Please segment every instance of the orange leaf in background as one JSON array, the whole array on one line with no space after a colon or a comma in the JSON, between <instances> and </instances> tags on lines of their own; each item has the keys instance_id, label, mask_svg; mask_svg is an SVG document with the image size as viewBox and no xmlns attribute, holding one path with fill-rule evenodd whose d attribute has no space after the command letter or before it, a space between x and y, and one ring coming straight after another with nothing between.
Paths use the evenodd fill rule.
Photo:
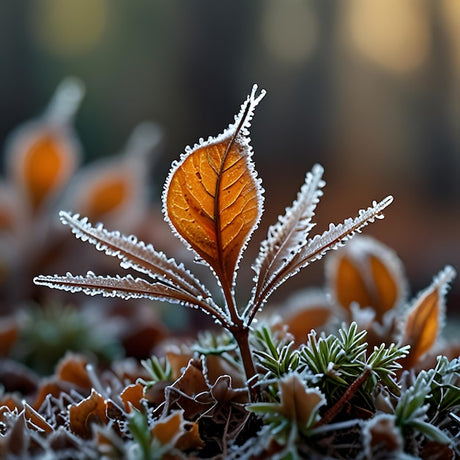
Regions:
<instances>
[{"instance_id":1,"label":"orange leaf in background","mask_svg":"<svg viewBox=\"0 0 460 460\"><path fill-rule=\"evenodd\" d=\"M92 433L91 423L106 424L108 421L106 414L106 403L103 397L93 389L89 397L76 404L69 407L69 414L70 430L85 439L91 438Z\"/></svg>"},{"instance_id":2,"label":"orange leaf in background","mask_svg":"<svg viewBox=\"0 0 460 460\"><path fill-rule=\"evenodd\" d=\"M0 357L5 357L9 354L11 349L18 339L19 335L19 327L17 321L13 319L5 318L0 318Z\"/></svg>"},{"instance_id":3,"label":"orange leaf in background","mask_svg":"<svg viewBox=\"0 0 460 460\"><path fill-rule=\"evenodd\" d=\"M336 275L334 289L338 302L348 310L350 307L351 303L355 302L363 307L372 305L372 302L366 288L366 284L361 275L360 271L344 253L342 256L338 258L336 268Z\"/></svg>"},{"instance_id":4,"label":"orange leaf in background","mask_svg":"<svg viewBox=\"0 0 460 460\"><path fill-rule=\"evenodd\" d=\"M34 401L32 406L35 410L39 410L49 394L55 398L58 398L60 394L65 392L70 391L71 385L60 381L51 380L49 381L45 381L40 387L37 393Z\"/></svg>"},{"instance_id":5,"label":"orange leaf in background","mask_svg":"<svg viewBox=\"0 0 460 460\"><path fill-rule=\"evenodd\" d=\"M306 342L307 334L313 329L317 330L318 329L325 326L334 316L334 311L330 306L322 305L312 305L310 306L287 315L286 318L283 314L283 324L287 325L288 332L294 336L295 345L298 346Z\"/></svg>"},{"instance_id":6,"label":"orange leaf in background","mask_svg":"<svg viewBox=\"0 0 460 460\"><path fill-rule=\"evenodd\" d=\"M369 255L369 264L377 293L377 296L379 300L376 308L378 320L382 317L385 312L394 307L400 295L399 279L398 281L394 275L384 263L383 261L374 255Z\"/></svg>"},{"instance_id":7,"label":"orange leaf in background","mask_svg":"<svg viewBox=\"0 0 460 460\"><path fill-rule=\"evenodd\" d=\"M140 411L142 407L141 403L141 399L145 397L143 392L144 386L139 383L135 383L137 384L132 384L128 386L121 392L120 397L124 404L125 410L130 413L131 409L131 405L132 406Z\"/></svg>"},{"instance_id":8,"label":"orange leaf in background","mask_svg":"<svg viewBox=\"0 0 460 460\"><path fill-rule=\"evenodd\" d=\"M26 402L24 405L24 416L27 422L28 427L35 429L39 429L48 434L52 432L53 430L52 426L47 422L43 416L42 416L30 406Z\"/></svg>"},{"instance_id":9,"label":"orange leaf in background","mask_svg":"<svg viewBox=\"0 0 460 460\"><path fill-rule=\"evenodd\" d=\"M403 366L406 369L414 366L425 354L431 350L443 325L445 310L445 295L449 282L455 277L455 270L448 265L434 280L430 287L423 291L413 305L407 314L403 328L401 341L403 345L409 344L411 347L409 355L404 359Z\"/></svg>"},{"instance_id":10,"label":"orange leaf in background","mask_svg":"<svg viewBox=\"0 0 460 460\"><path fill-rule=\"evenodd\" d=\"M384 245L369 237L358 237L353 240L329 259L327 271L333 294L337 302L348 311L352 303L357 303L361 308L370 307L375 311L376 320L381 322L385 313L395 307L403 299L406 289L406 284L401 264L398 258Z\"/></svg>"},{"instance_id":11,"label":"orange leaf in background","mask_svg":"<svg viewBox=\"0 0 460 460\"><path fill-rule=\"evenodd\" d=\"M222 283L224 290L228 291L232 285L238 260L249 237L259 221L262 210L262 192L251 161L251 151L246 133L255 107L264 94L255 97L256 86L250 96L243 105L240 113L235 122L221 135L201 143L186 153L172 171L165 187L165 211L170 222L182 238L195 250L197 254L213 268Z\"/></svg>"},{"instance_id":12,"label":"orange leaf in background","mask_svg":"<svg viewBox=\"0 0 460 460\"><path fill-rule=\"evenodd\" d=\"M23 155L21 169L22 177L18 180L22 181L23 185L27 192L33 209L37 208L41 205L45 198L60 188L66 182L69 177L68 171L73 169L69 163L72 163L71 154L67 149L66 145L56 134L46 131L43 135L32 141Z\"/></svg>"},{"instance_id":13,"label":"orange leaf in background","mask_svg":"<svg viewBox=\"0 0 460 460\"><path fill-rule=\"evenodd\" d=\"M112 174L114 175L104 178L105 182L102 180L95 184L91 194L88 198L87 207L82 210L82 213L90 218L95 220L115 209L119 208L125 200L129 199L130 193L130 189L129 185L123 176L122 171L119 171L119 175Z\"/></svg>"},{"instance_id":14,"label":"orange leaf in background","mask_svg":"<svg viewBox=\"0 0 460 460\"><path fill-rule=\"evenodd\" d=\"M306 289L291 296L283 305L282 322L273 325L274 330L282 332L286 325L287 331L293 336L295 345L297 347L306 342L308 333L313 329L319 331L323 330L334 321L337 317L338 310L331 305L329 295L325 291L317 289Z\"/></svg>"},{"instance_id":15,"label":"orange leaf in background","mask_svg":"<svg viewBox=\"0 0 460 460\"><path fill-rule=\"evenodd\" d=\"M96 161L84 168L75 179L69 192L70 207L94 221L106 221L109 216L132 223L132 217L143 213L143 206L146 201L147 178L157 145L161 137L160 129L152 123L141 123L133 131L121 153L113 156Z\"/></svg>"},{"instance_id":16,"label":"orange leaf in background","mask_svg":"<svg viewBox=\"0 0 460 460\"><path fill-rule=\"evenodd\" d=\"M79 145L72 132L71 123L74 115L79 106L84 92L81 82L72 78L67 78L59 85L45 113L40 118L21 127L13 134L8 146L8 155L10 174L15 183L22 188L30 204L32 211L37 211L47 199L54 195L68 183L77 166L80 150Z\"/></svg>"},{"instance_id":17,"label":"orange leaf in background","mask_svg":"<svg viewBox=\"0 0 460 460\"><path fill-rule=\"evenodd\" d=\"M86 369L87 361L85 358L76 355L68 354L59 363L56 370L56 376L61 380L72 383L81 388L91 389L93 385Z\"/></svg>"}]
</instances>

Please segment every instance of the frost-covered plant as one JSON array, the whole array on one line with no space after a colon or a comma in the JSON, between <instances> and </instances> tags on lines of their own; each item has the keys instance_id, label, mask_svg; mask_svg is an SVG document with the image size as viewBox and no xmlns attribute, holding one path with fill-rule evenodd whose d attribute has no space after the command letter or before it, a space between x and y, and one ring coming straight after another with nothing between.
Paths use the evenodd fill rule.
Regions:
<instances>
[{"instance_id":1,"label":"frost-covered plant","mask_svg":"<svg viewBox=\"0 0 460 460\"><path fill-rule=\"evenodd\" d=\"M83 83L78 78L68 77L59 84L46 110L35 118L19 125L6 139L2 160L0 182L0 311L11 311L17 302L37 297L29 290L32 286L28 281L38 269L43 270L51 263L56 270L56 261L65 261L67 269L71 269L70 262L75 259L71 240L54 223L57 210L67 206L93 219L118 228L126 232L137 232L149 216L160 210L148 205L147 181L154 153L161 137L159 128L154 124L146 122L137 125L120 154L82 165L83 150L74 127L74 121L85 92Z\"/></svg>"},{"instance_id":2,"label":"frost-covered plant","mask_svg":"<svg viewBox=\"0 0 460 460\"><path fill-rule=\"evenodd\" d=\"M217 279L224 301L221 305L206 287L185 267L133 236L127 237L116 231L109 232L100 225L92 226L87 219L64 211L60 212L61 222L70 226L76 237L95 245L97 249L120 259L122 268L130 268L149 276L152 280L130 276L98 276L91 272L84 276L74 276L69 273L63 276L38 276L33 280L38 284L73 292L81 291L90 295L100 294L128 299L141 297L176 302L189 307L198 308L210 315L233 335L238 345L252 400L257 399L256 378L257 374L249 344L249 332L255 316L278 287L312 262L322 257L326 251L336 248L369 223L382 216L382 210L392 202L391 195L338 225L332 224L322 233L309 238L315 208L321 195L323 168L317 165L308 173L295 201L268 231L268 236L261 244L258 256L253 266L255 272L253 294L244 309L237 308L234 293L237 270L243 252L262 215L263 190L254 168L248 130L255 108L266 92L256 93L258 86L254 86L234 122L221 134L206 141L202 139L192 148L188 147L178 162L174 162L164 188L164 215L174 232L197 257L197 261L209 266Z\"/></svg>"}]
</instances>

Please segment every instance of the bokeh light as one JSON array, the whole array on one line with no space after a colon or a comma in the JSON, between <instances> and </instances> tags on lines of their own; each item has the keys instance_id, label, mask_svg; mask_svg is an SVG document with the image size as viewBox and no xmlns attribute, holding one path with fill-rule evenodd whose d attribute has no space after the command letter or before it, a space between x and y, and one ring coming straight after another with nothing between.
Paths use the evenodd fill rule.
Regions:
<instances>
[{"instance_id":1,"label":"bokeh light","mask_svg":"<svg viewBox=\"0 0 460 460\"><path fill-rule=\"evenodd\" d=\"M38 0L31 3L31 31L36 44L46 52L61 57L85 54L98 44L102 37L107 24L108 4L107 0L69 0L64 2L59 0Z\"/></svg>"}]
</instances>

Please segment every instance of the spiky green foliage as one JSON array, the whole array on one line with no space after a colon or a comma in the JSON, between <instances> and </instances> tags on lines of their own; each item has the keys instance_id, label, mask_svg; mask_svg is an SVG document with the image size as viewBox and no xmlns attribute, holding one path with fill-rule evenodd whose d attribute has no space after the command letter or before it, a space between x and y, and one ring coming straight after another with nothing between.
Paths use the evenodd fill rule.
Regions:
<instances>
[{"instance_id":1,"label":"spiky green foliage","mask_svg":"<svg viewBox=\"0 0 460 460\"><path fill-rule=\"evenodd\" d=\"M460 409L460 364L458 358L450 362L444 357L439 357L437 365L434 369L420 372L413 383L403 393L395 409L396 425L407 435L419 432L430 440L449 445L453 440L452 436L458 436L459 428L455 428L455 413Z\"/></svg>"},{"instance_id":2,"label":"spiky green foliage","mask_svg":"<svg viewBox=\"0 0 460 460\"><path fill-rule=\"evenodd\" d=\"M139 378L138 381L145 386L147 390L152 386L159 382L166 381L170 381L172 377L172 372L170 363L167 357L159 358L154 355L147 360L141 360L141 363L148 373L150 378L146 379Z\"/></svg>"},{"instance_id":3,"label":"spiky green foliage","mask_svg":"<svg viewBox=\"0 0 460 460\"><path fill-rule=\"evenodd\" d=\"M275 335L268 326L263 325L259 328L255 329L254 334L256 345L259 349L255 348L254 353L258 359L258 364L266 371L265 378L280 378L287 374L296 370L299 364L299 354L298 350L293 349L294 342L286 337L282 339Z\"/></svg>"}]
</instances>

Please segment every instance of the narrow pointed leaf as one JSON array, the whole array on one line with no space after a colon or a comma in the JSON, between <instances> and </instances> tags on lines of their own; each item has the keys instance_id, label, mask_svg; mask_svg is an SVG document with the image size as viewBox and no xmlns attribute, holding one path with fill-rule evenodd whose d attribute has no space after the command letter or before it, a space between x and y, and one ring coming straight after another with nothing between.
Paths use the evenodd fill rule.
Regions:
<instances>
[{"instance_id":1,"label":"narrow pointed leaf","mask_svg":"<svg viewBox=\"0 0 460 460\"><path fill-rule=\"evenodd\" d=\"M309 232L314 225L311 221L317 204L322 193L321 188L326 184L322 180L323 168L319 165L315 165L311 172L307 174L305 181L292 206L287 208L285 214L279 217L278 222L269 228L267 239L262 242L259 255L254 266L256 274L256 285L254 294L256 298L284 267L288 266L297 253L307 244Z\"/></svg>"},{"instance_id":2,"label":"narrow pointed leaf","mask_svg":"<svg viewBox=\"0 0 460 460\"><path fill-rule=\"evenodd\" d=\"M67 274L63 276L56 275L52 276L46 276L42 275L34 278L35 284L47 286L53 288L71 292L81 292L92 296L100 294L106 297L118 297L126 300L136 298L147 298L153 300L159 300L177 303L192 307L198 307L219 319L223 318L223 313L219 311L202 299L193 296L181 290L160 282L150 283L140 278L135 278L130 275L124 277L116 276L97 276L92 272L88 272L86 276Z\"/></svg>"},{"instance_id":3,"label":"narrow pointed leaf","mask_svg":"<svg viewBox=\"0 0 460 460\"><path fill-rule=\"evenodd\" d=\"M415 365L425 354L431 350L442 328L445 314L445 295L449 284L455 276L455 271L452 266L447 266L438 275L430 286L422 292L408 312L403 326L401 342L405 345L410 345L411 349L409 355L404 361L404 367L409 368Z\"/></svg>"},{"instance_id":4,"label":"narrow pointed leaf","mask_svg":"<svg viewBox=\"0 0 460 460\"><path fill-rule=\"evenodd\" d=\"M179 162L174 164L164 189L164 211L167 219L186 245L192 249L213 269L226 293L231 290L236 273L237 264L251 234L259 222L262 211L262 190L251 160L252 152L249 143L248 132L254 109L265 93L256 96L256 85L242 107L240 113L226 131L215 138L209 138L207 142L202 141L192 149L188 149Z\"/></svg>"},{"instance_id":5,"label":"narrow pointed leaf","mask_svg":"<svg viewBox=\"0 0 460 460\"><path fill-rule=\"evenodd\" d=\"M382 211L393 201L393 197L389 196L379 202L374 202L372 206L366 209L360 210L357 217L347 219L338 225L330 224L329 229L319 234L308 240L307 244L301 247L299 251L295 253L290 262L281 269L276 274L253 299L246 310L245 315L248 324L251 323L256 313L264 304L272 293L283 283L288 279L296 274L312 262L322 257L328 250L335 249L341 246L357 232L361 231L362 228L377 219L383 218Z\"/></svg>"},{"instance_id":6,"label":"narrow pointed leaf","mask_svg":"<svg viewBox=\"0 0 460 460\"><path fill-rule=\"evenodd\" d=\"M207 298L211 295L182 264L177 264L174 259L169 259L161 252L156 251L151 245L138 240L135 236L126 237L117 231L109 232L100 225L93 227L86 218L80 218L78 214L72 216L68 212L60 211L60 217L62 222L70 227L77 238L95 245L98 250L103 251L108 255L118 257L121 261L122 268L132 268L151 277L156 280L161 280L170 284L193 295Z\"/></svg>"}]
</instances>

